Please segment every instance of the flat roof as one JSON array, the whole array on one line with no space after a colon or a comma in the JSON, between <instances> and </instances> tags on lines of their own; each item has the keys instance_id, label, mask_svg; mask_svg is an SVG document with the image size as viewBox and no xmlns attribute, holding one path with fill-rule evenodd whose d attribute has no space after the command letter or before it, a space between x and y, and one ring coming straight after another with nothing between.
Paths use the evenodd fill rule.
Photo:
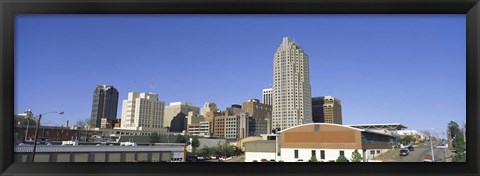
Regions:
<instances>
[{"instance_id":1,"label":"flat roof","mask_svg":"<svg viewBox=\"0 0 480 176\"><path fill-rule=\"evenodd\" d=\"M132 152L136 151L141 152L153 152L166 151L179 152L183 152L183 144L169 144L167 145L141 146L94 146L90 145L86 146L74 146L70 145L60 146L53 146L55 145L45 146L46 145L36 147L36 152L42 153L45 152L62 152L60 153L67 152ZM20 146L14 146L14 152L29 153L33 151L33 145L24 145Z\"/></svg>"},{"instance_id":2,"label":"flat roof","mask_svg":"<svg viewBox=\"0 0 480 176\"><path fill-rule=\"evenodd\" d=\"M273 140L257 140L253 141L249 141L244 143L244 144L249 143L274 143L277 141Z\"/></svg>"}]
</instances>

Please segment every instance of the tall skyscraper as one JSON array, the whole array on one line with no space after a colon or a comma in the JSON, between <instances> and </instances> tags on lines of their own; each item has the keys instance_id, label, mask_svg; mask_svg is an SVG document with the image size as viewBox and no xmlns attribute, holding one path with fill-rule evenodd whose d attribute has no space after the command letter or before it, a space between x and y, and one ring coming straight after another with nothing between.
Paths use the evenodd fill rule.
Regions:
<instances>
[{"instance_id":1,"label":"tall skyscraper","mask_svg":"<svg viewBox=\"0 0 480 176\"><path fill-rule=\"evenodd\" d=\"M103 118L107 119L107 122L111 125L108 127L112 128L113 124L117 117L118 97L119 93L118 93L117 89L112 86L106 85L98 85L94 90L92 107L91 120L93 126L99 128L100 128L101 124L101 119Z\"/></svg>"},{"instance_id":2,"label":"tall skyscraper","mask_svg":"<svg viewBox=\"0 0 480 176\"><path fill-rule=\"evenodd\" d=\"M162 128L162 123L164 114L165 102L159 101L157 93L139 93L129 92L127 100L123 100L122 112L121 129L140 130L158 130Z\"/></svg>"},{"instance_id":3,"label":"tall skyscraper","mask_svg":"<svg viewBox=\"0 0 480 176\"><path fill-rule=\"evenodd\" d=\"M329 123L342 124L342 113L341 102L342 101L337 98L330 96L325 96L321 97L313 97L312 100L312 107L313 121L316 123Z\"/></svg>"},{"instance_id":4,"label":"tall skyscraper","mask_svg":"<svg viewBox=\"0 0 480 176\"><path fill-rule=\"evenodd\" d=\"M272 88L266 88L268 89L263 89L262 94L262 102L263 104L272 105Z\"/></svg>"},{"instance_id":5,"label":"tall skyscraper","mask_svg":"<svg viewBox=\"0 0 480 176\"><path fill-rule=\"evenodd\" d=\"M169 104L171 105L165 107L164 117L163 122L163 126L166 127L170 128L172 124L172 120L176 117L176 119L174 122L175 126L180 128L175 128L176 131L181 130L180 132L187 129L185 129L180 127L181 126L185 126L182 124L186 122L187 121L182 121L185 120L180 118L185 118L189 113L191 111L193 112L192 116L197 116L195 115L199 114L200 108L198 107L193 106L193 104L189 102L173 102ZM183 123L180 125L178 125L178 123Z\"/></svg>"},{"instance_id":6,"label":"tall skyscraper","mask_svg":"<svg viewBox=\"0 0 480 176\"><path fill-rule=\"evenodd\" d=\"M272 93L273 100L272 125L273 129L278 129L282 130L291 127L312 122L311 103L311 88L309 78L309 57L299 45L287 37L286 36L274 55L274 69Z\"/></svg>"}]
</instances>

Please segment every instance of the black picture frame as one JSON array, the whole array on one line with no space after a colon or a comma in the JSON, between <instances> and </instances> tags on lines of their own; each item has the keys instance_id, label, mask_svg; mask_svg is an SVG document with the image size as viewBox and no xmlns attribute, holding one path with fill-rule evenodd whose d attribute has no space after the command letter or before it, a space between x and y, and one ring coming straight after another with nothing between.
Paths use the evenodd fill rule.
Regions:
<instances>
[{"instance_id":1,"label":"black picture frame","mask_svg":"<svg viewBox=\"0 0 480 176\"><path fill-rule=\"evenodd\" d=\"M317 0L313 1L301 0L259 0L255 1L213 0L95 0L0 0L1 21L0 26L1 33L0 104L0 174L5 175L151 175L288 175L434 175L479 175L479 161L480 155L478 142L479 138L479 103L479 49L480 5L478 0L438 0L434 1L424 0ZM146 163L13 163L13 152L14 76L15 71L14 62L14 18L15 14L466 14L466 32L467 60L466 64L467 80L466 100L467 120L467 147L469 152L466 163L326 163L313 165L309 163L221 163Z\"/></svg>"}]
</instances>

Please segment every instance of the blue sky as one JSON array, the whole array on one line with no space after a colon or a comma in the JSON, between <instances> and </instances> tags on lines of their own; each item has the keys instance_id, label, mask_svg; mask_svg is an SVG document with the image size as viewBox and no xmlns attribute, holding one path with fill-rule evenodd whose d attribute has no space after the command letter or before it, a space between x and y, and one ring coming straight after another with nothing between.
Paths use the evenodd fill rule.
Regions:
<instances>
[{"instance_id":1,"label":"blue sky","mask_svg":"<svg viewBox=\"0 0 480 176\"><path fill-rule=\"evenodd\" d=\"M29 108L36 114L54 110L66 111L63 116L51 114L45 117L45 125L65 124L66 119L72 122L90 117L93 91L96 85L104 84L113 85L120 91L117 117L121 117L121 101L127 98L127 92L157 92L162 102L189 101L200 108L205 101L214 102L222 109L233 104L240 104L250 98L261 98L262 89L271 86L273 70L273 55L285 35L291 37L303 48L310 58L312 96L331 95L342 100L343 124L376 123L401 123L412 129L445 129L451 119L462 125L466 118L466 32L464 15L16 15L15 31L15 112L20 113Z\"/></svg>"}]
</instances>

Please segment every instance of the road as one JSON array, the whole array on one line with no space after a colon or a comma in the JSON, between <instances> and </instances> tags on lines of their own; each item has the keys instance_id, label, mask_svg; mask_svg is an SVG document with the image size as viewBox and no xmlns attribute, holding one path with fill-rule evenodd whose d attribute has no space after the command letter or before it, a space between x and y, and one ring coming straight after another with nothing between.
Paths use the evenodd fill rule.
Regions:
<instances>
[{"instance_id":1,"label":"road","mask_svg":"<svg viewBox=\"0 0 480 176\"><path fill-rule=\"evenodd\" d=\"M245 155L238 155L240 156L236 156L236 157L229 160L224 161L226 162L244 162L245 160Z\"/></svg>"},{"instance_id":2,"label":"road","mask_svg":"<svg viewBox=\"0 0 480 176\"><path fill-rule=\"evenodd\" d=\"M221 161L217 159L205 160L200 160L195 162L244 162L245 160L245 155L240 155L238 156L237 156L231 159L223 161Z\"/></svg>"},{"instance_id":3,"label":"road","mask_svg":"<svg viewBox=\"0 0 480 176\"><path fill-rule=\"evenodd\" d=\"M393 162L423 162L423 157L428 154L431 155L431 150L430 145L426 145L428 146L420 146L416 147L414 151L410 152L410 154L406 156L402 156L396 155ZM441 148L436 148L434 147L441 143L442 142L436 142L433 144L434 148L434 158L435 162L445 162L445 149Z\"/></svg>"}]
</instances>

